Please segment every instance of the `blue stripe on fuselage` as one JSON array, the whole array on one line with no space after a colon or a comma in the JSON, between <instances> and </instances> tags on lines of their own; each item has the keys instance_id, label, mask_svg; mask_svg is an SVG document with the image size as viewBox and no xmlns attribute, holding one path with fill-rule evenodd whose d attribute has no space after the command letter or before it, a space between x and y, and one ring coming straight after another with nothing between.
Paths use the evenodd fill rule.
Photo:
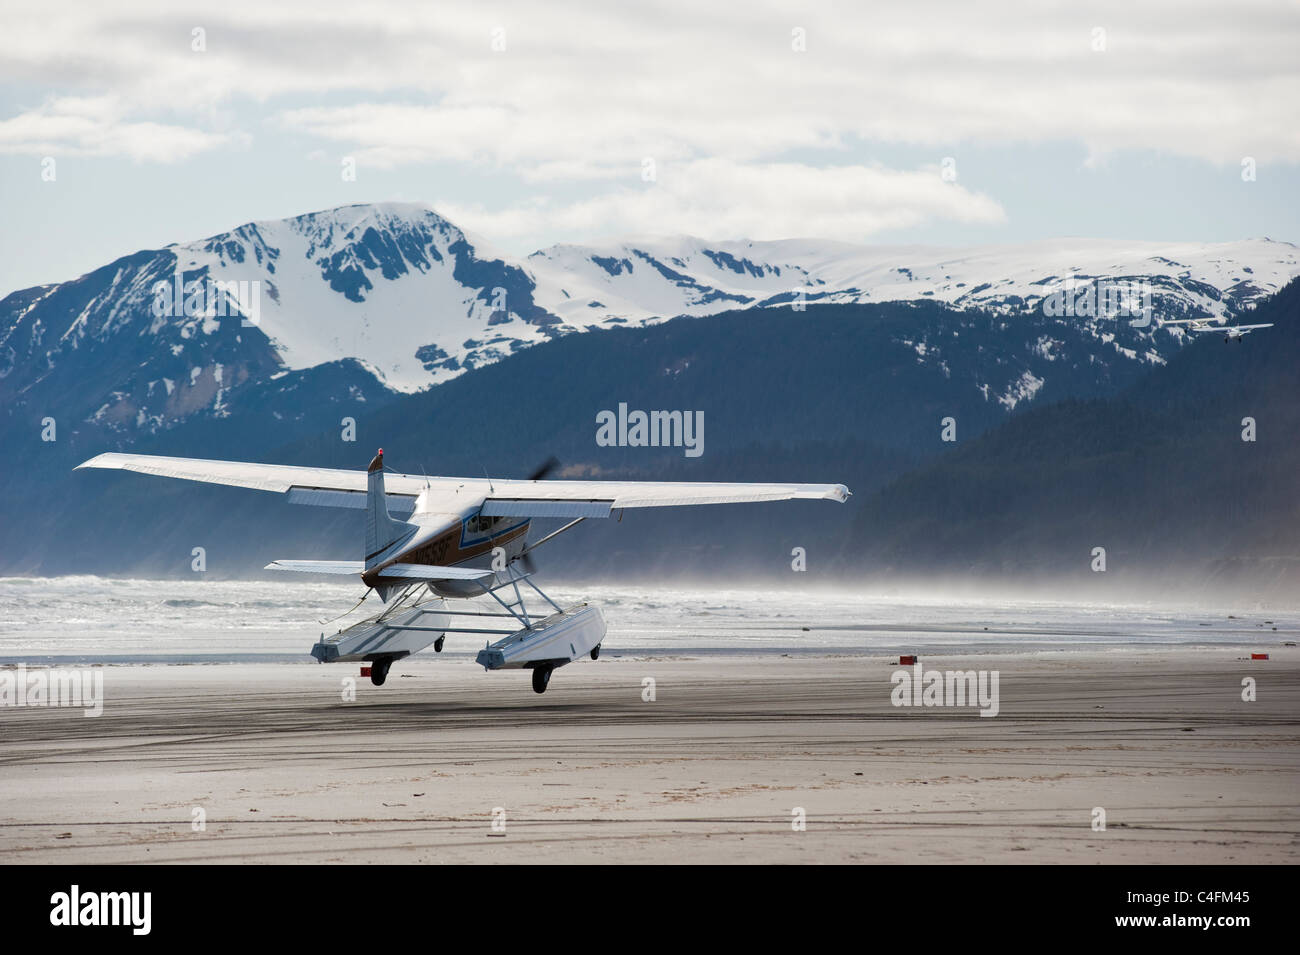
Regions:
<instances>
[{"instance_id":1,"label":"blue stripe on fuselage","mask_svg":"<svg viewBox=\"0 0 1300 955\"><path fill-rule=\"evenodd\" d=\"M462 550L502 536L508 534L529 523L531 519L525 518L512 525L488 533L480 532L475 536L471 537L468 531L468 523L479 515L475 514L461 520L461 534L458 548Z\"/></svg>"}]
</instances>

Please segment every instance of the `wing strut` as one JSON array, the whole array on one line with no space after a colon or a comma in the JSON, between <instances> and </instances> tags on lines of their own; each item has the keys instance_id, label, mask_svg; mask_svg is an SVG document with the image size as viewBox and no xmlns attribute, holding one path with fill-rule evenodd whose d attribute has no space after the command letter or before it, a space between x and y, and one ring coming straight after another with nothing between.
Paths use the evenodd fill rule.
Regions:
<instances>
[{"instance_id":1,"label":"wing strut","mask_svg":"<svg viewBox=\"0 0 1300 955\"><path fill-rule=\"evenodd\" d=\"M534 550L553 538L583 522L587 518L583 517L578 517L530 545L520 552L519 557L521 558L529 554Z\"/></svg>"}]
</instances>

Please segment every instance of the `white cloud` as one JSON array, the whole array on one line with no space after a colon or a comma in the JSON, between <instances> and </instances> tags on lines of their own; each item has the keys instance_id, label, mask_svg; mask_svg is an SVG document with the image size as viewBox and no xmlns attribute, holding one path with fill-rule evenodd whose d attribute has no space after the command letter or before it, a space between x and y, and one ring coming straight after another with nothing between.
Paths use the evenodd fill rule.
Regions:
<instances>
[{"instance_id":1,"label":"white cloud","mask_svg":"<svg viewBox=\"0 0 1300 955\"><path fill-rule=\"evenodd\" d=\"M717 238L773 239L804 236L860 241L880 231L910 227L934 219L997 224L1006 218L1000 205L989 197L943 180L937 167L909 172L861 166L817 167L792 163L739 163L723 159L705 159L659 168L657 181L620 188L574 202L534 200L491 211L445 198L434 203L450 220L501 239L538 238L554 232L585 241L606 233L696 234Z\"/></svg>"},{"instance_id":2,"label":"white cloud","mask_svg":"<svg viewBox=\"0 0 1300 955\"><path fill-rule=\"evenodd\" d=\"M690 0L658 0L600 6L577 0L524 3L444 3L223 0L161 9L152 0L11 6L0 39L0 81L51 90L50 100L0 121L0 151L127 156L140 161L176 161L268 133L307 138L305 152L355 156L361 164L384 168L435 161L505 172L534 197L494 211L443 202L488 230L509 235L632 228L751 236L820 235L856 238L929 220L997 222L1003 211L993 199L939 180L933 172L844 165L847 145L905 144L956 156L966 144L1078 143L1094 162L1130 148L1236 166L1242 158L1300 163L1300 20L1292 8L1261 0L1222 4L1199 0L1101 0L1086 7L1021 0L994 7L957 0L881 5L774 2L709 7ZM654 158L660 182L644 188L639 175L643 158ZM205 31L206 51L191 49L193 29ZM795 27L806 34L806 52L791 49ZM496 28L504 29L505 51L491 49ZM1105 30L1105 50L1093 49L1097 27ZM547 198L553 194L583 192L582 200Z\"/></svg>"},{"instance_id":3,"label":"white cloud","mask_svg":"<svg viewBox=\"0 0 1300 955\"><path fill-rule=\"evenodd\" d=\"M68 97L53 99L41 106L0 122L0 152L46 156L115 156L140 161L169 163L180 161L231 142L239 137L145 120L125 120L123 107L114 96L93 98Z\"/></svg>"},{"instance_id":4,"label":"white cloud","mask_svg":"<svg viewBox=\"0 0 1300 955\"><path fill-rule=\"evenodd\" d=\"M225 0L162 10L145 0L106 4L36 5L8 10L0 44L0 78L54 85L60 94L108 88L130 112L167 109L200 112L231 100L284 101L283 122L333 140L351 139L374 160L392 163L467 155L532 173L582 166L584 174L597 174L610 158L771 157L789 149L824 148L851 137L939 146L961 142L1079 141L1096 153L1135 147L1235 164L1242 156L1299 161L1300 21L1293 8L1261 0L1224 4L1178 0L1049 5L1027 0L992 7L953 0L888 7L774 2L711 8L683 0L657 0L601 8L576 0L534 4L439 3L436 7L381 0L364 4ZM320 107L320 94L356 95L362 105ZM207 52L191 50L191 30L206 30ZM791 50L791 29L806 31L807 52ZM492 30L505 29L506 51L491 51ZM1105 29L1105 51L1093 50L1093 29Z\"/></svg>"}]
</instances>

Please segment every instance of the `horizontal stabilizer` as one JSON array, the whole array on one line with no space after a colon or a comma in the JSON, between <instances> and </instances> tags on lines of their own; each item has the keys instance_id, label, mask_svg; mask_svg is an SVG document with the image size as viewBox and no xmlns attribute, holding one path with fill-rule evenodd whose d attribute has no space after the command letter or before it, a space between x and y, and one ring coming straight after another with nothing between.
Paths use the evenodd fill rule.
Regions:
<instances>
[{"instance_id":1,"label":"horizontal stabilizer","mask_svg":"<svg viewBox=\"0 0 1300 955\"><path fill-rule=\"evenodd\" d=\"M422 580L476 580L494 575L494 571L488 568L453 567L421 564L393 563L379 571L380 577L397 577Z\"/></svg>"},{"instance_id":2,"label":"horizontal stabilizer","mask_svg":"<svg viewBox=\"0 0 1300 955\"><path fill-rule=\"evenodd\" d=\"M321 573L327 574L348 575L353 574L360 575L364 569L364 562L357 560L276 560L267 565L264 569L269 570Z\"/></svg>"},{"instance_id":3,"label":"horizontal stabilizer","mask_svg":"<svg viewBox=\"0 0 1300 955\"><path fill-rule=\"evenodd\" d=\"M445 580L476 580L494 575L494 571L489 568L456 567L421 564L395 563L385 567L379 572L379 576L432 581ZM263 569L272 570L345 575L361 575L365 570L363 561L335 560L290 560L274 560Z\"/></svg>"}]
</instances>

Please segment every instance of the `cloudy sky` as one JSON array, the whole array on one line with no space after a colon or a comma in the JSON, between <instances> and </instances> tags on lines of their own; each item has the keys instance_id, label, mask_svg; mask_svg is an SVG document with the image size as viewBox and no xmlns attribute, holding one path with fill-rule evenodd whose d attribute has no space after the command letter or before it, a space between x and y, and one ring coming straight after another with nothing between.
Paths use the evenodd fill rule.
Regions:
<instances>
[{"instance_id":1,"label":"cloudy sky","mask_svg":"<svg viewBox=\"0 0 1300 955\"><path fill-rule=\"evenodd\" d=\"M125 253L216 233L252 219L277 218L353 202L420 199L508 253L614 236L689 233L715 238L825 237L857 242L971 244L1072 236L1221 241L1262 235L1300 242L1300 6L1289 1L1111 3L817 2L451 3L224 0L219 3L140 2L36 3L0 0L0 292L75 276Z\"/></svg>"}]
</instances>

